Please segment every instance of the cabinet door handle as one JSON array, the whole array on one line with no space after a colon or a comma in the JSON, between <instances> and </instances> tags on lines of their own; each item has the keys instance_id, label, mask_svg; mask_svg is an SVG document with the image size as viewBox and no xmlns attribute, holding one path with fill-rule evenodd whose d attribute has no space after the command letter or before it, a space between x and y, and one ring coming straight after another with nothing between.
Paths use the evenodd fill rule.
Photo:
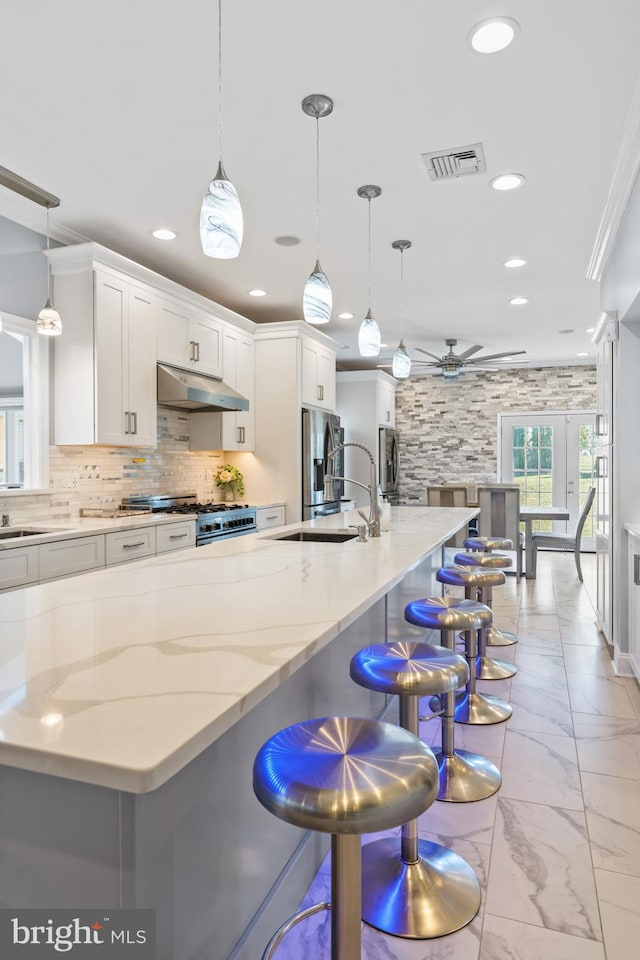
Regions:
<instances>
[{"instance_id":1,"label":"cabinet door handle","mask_svg":"<svg viewBox=\"0 0 640 960\"><path fill-rule=\"evenodd\" d=\"M595 420L595 432L598 437L604 436L604 413L597 413Z\"/></svg>"},{"instance_id":2,"label":"cabinet door handle","mask_svg":"<svg viewBox=\"0 0 640 960\"><path fill-rule=\"evenodd\" d=\"M317 390L317 396L318 400L324 400L324 389L323 385L318 385Z\"/></svg>"},{"instance_id":3,"label":"cabinet door handle","mask_svg":"<svg viewBox=\"0 0 640 960\"><path fill-rule=\"evenodd\" d=\"M389 410L387 410L386 413L386 418L387 422L389 422L391 418L391 414Z\"/></svg>"},{"instance_id":4,"label":"cabinet door handle","mask_svg":"<svg viewBox=\"0 0 640 960\"><path fill-rule=\"evenodd\" d=\"M175 540L184 538L188 536L189 535L185 532L178 535L170 535L169 538L171 540Z\"/></svg>"},{"instance_id":5,"label":"cabinet door handle","mask_svg":"<svg viewBox=\"0 0 640 960\"><path fill-rule=\"evenodd\" d=\"M634 585L640 585L640 555L636 554L634 556Z\"/></svg>"},{"instance_id":6,"label":"cabinet door handle","mask_svg":"<svg viewBox=\"0 0 640 960\"><path fill-rule=\"evenodd\" d=\"M131 415L129 411L124 411L125 421L125 434L131 434Z\"/></svg>"},{"instance_id":7,"label":"cabinet door handle","mask_svg":"<svg viewBox=\"0 0 640 960\"><path fill-rule=\"evenodd\" d=\"M607 477L607 473L605 467L601 468L601 464L605 464L606 458L603 456L597 456L595 459L595 475L597 479L602 479Z\"/></svg>"},{"instance_id":8,"label":"cabinet door handle","mask_svg":"<svg viewBox=\"0 0 640 960\"><path fill-rule=\"evenodd\" d=\"M265 519L269 521L270 520L274 520L279 519L279 517L276 513L276 515L271 515L266 517Z\"/></svg>"},{"instance_id":9,"label":"cabinet door handle","mask_svg":"<svg viewBox=\"0 0 640 960\"><path fill-rule=\"evenodd\" d=\"M196 357L196 342L192 340L192 341L189 342L190 350L189 359L194 362L197 358Z\"/></svg>"},{"instance_id":10,"label":"cabinet door handle","mask_svg":"<svg viewBox=\"0 0 640 960\"><path fill-rule=\"evenodd\" d=\"M241 426L237 428L237 443L245 443L245 427Z\"/></svg>"},{"instance_id":11,"label":"cabinet door handle","mask_svg":"<svg viewBox=\"0 0 640 960\"><path fill-rule=\"evenodd\" d=\"M137 434L137 412L133 411L130 416L131 416L133 423L133 427L130 431L133 435Z\"/></svg>"},{"instance_id":12,"label":"cabinet door handle","mask_svg":"<svg viewBox=\"0 0 640 960\"><path fill-rule=\"evenodd\" d=\"M196 340L195 345L195 358L196 362L200 362L200 344Z\"/></svg>"},{"instance_id":13,"label":"cabinet door handle","mask_svg":"<svg viewBox=\"0 0 640 960\"><path fill-rule=\"evenodd\" d=\"M126 543L122 545L122 549L132 549L141 546L145 546L147 542L143 541L137 541L139 542L130 543Z\"/></svg>"}]
</instances>

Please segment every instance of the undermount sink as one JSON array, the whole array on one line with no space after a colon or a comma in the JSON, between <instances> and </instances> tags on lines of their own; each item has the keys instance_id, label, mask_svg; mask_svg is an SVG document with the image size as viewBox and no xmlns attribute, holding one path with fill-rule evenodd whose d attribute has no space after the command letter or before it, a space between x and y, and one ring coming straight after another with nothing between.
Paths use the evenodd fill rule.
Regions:
<instances>
[{"instance_id":1,"label":"undermount sink","mask_svg":"<svg viewBox=\"0 0 640 960\"><path fill-rule=\"evenodd\" d=\"M49 530L31 529L14 529L8 528L6 529L0 529L0 539L9 539L25 537L49 533Z\"/></svg>"},{"instance_id":2,"label":"undermount sink","mask_svg":"<svg viewBox=\"0 0 640 960\"><path fill-rule=\"evenodd\" d=\"M346 530L320 530L304 529L294 531L287 534L283 534L269 538L275 540L283 541L340 543L355 539L358 533L352 533Z\"/></svg>"}]
</instances>

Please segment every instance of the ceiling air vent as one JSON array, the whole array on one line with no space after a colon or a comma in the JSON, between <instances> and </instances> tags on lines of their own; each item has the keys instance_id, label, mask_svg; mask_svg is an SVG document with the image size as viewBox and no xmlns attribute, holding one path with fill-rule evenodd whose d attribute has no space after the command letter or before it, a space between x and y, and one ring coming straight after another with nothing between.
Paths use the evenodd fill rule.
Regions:
<instances>
[{"instance_id":1,"label":"ceiling air vent","mask_svg":"<svg viewBox=\"0 0 640 960\"><path fill-rule=\"evenodd\" d=\"M483 148L481 143L422 154L430 179L434 181L456 178L464 176L482 173L486 172L486 166Z\"/></svg>"}]
</instances>

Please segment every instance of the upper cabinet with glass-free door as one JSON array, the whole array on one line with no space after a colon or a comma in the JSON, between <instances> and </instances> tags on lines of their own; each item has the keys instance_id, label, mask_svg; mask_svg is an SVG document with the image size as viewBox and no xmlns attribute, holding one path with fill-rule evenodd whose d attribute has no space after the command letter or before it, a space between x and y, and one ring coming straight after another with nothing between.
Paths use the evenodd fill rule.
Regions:
<instances>
[{"instance_id":1,"label":"upper cabinet with glass-free door","mask_svg":"<svg viewBox=\"0 0 640 960\"><path fill-rule=\"evenodd\" d=\"M156 395L156 296L152 288L124 275L97 259L93 243L53 250L49 254L54 277L56 305L64 320L64 333L54 344L54 444L100 444L124 446L155 446L157 434Z\"/></svg>"},{"instance_id":2,"label":"upper cabinet with glass-free door","mask_svg":"<svg viewBox=\"0 0 640 960\"><path fill-rule=\"evenodd\" d=\"M184 303L174 300L162 298L159 303L158 316L158 361L211 376L220 377L222 373L222 324L214 317L206 315Z\"/></svg>"}]
</instances>

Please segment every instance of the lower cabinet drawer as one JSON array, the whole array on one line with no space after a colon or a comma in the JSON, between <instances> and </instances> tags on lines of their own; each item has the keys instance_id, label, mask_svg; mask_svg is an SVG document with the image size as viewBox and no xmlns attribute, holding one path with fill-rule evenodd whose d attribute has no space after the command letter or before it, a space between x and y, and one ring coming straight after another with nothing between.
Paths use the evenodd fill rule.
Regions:
<instances>
[{"instance_id":1,"label":"lower cabinet drawer","mask_svg":"<svg viewBox=\"0 0 640 960\"><path fill-rule=\"evenodd\" d=\"M259 530L274 526L285 525L285 506L281 505L276 507L260 508L256 509L256 519L257 529Z\"/></svg>"},{"instance_id":2,"label":"lower cabinet drawer","mask_svg":"<svg viewBox=\"0 0 640 960\"><path fill-rule=\"evenodd\" d=\"M106 555L106 566L155 555L156 549L156 528L139 528L126 532L109 533L105 535Z\"/></svg>"},{"instance_id":3,"label":"lower cabinet drawer","mask_svg":"<svg viewBox=\"0 0 640 960\"><path fill-rule=\"evenodd\" d=\"M0 551L0 590L7 589L37 582L38 578L38 547L35 545L28 547L13 548Z\"/></svg>"},{"instance_id":4,"label":"lower cabinet drawer","mask_svg":"<svg viewBox=\"0 0 640 960\"><path fill-rule=\"evenodd\" d=\"M195 520L190 520L173 524L159 525L156 529L156 553L161 553L188 547L195 546Z\"/></svg>"},{"instance_id":5,"label":"lower cabinet drawer","mask_svg":"<svg viewBox=\"0 0 640 960\"><path fill-rule=\"evenodd\" d=\"M103 535L58 541L39 545L39 579L42 581L100 568L105 566L105 539Z\"/></svg>"}]
</instances>

